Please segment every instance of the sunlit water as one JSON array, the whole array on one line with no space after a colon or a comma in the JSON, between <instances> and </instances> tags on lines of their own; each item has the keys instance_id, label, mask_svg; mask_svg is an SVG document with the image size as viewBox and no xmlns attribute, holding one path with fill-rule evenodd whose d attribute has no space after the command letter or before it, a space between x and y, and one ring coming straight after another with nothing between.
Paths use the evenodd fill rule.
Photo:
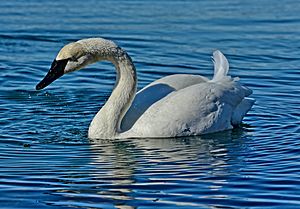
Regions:
<instances>
[{"instance_id":1,"label":"sunlit water","mask_svg":"<svg viewBox=\"0 0 300 209\"><path fill-rule=\"evenodd\" d=\"M207 1L98 1L94 0L42 1L37 0L15 1L0 1L0 125L0 208L156 208L300 208L300 86L300 17L300 5L298 1L286 0L279 1L261 0L245 1L241 0ZM122 140L111 141L107 140L89 141L87 134L88 126L94 115L107 99L113 87L115 75L112 64L99 63L79 72L65 76L42 91L35 91L34 87L44 76L57 52L64 44L83 38L100 36L114 40L131 54L138 71L139 88L160 77L175 73L189 73L211 76L213 71L210 55L216 49L220 49L228 57L231 67L230 74L241 78L242 82L255 91L253 97L258 101L244 121L242 128L211 135L190 138Z\"/></svg>"}]
</instances>

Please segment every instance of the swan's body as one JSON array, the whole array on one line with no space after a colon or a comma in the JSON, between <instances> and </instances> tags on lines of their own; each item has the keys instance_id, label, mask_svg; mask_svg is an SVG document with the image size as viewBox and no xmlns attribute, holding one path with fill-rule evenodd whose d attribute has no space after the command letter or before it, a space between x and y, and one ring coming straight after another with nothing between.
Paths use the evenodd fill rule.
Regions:
<instances>
[{"instance_id":1,"label":"swan's body","mask_svg":"<svg viewBox=\"0 0 300 209\"><path fill-rule=\"evenodd\" d=\"M66 73L80 69L91 63L102 60L109 60L115 65L117 73L117 81L114 90L104 106L100 110L96 115L90 125L88 134L90 138L133 138L156 137L172 137L198 135L231 129L235 125L240 124L244 116L251 108L254 103L254 99L247 98L253 92L239 83L238 79L233 79L227 75L229 69L229 65L227 60L221 52L217 51L213 54L215 68L213 80L197 75L176 74L162 78L153 82L141 90L136 94L137 81L135 68L130 58L127 53L112 42L101 38L93 38L91 39L85 39L66 45L59 53L50 70L44 79L37 85L37 89L43 88L56 79ZM58 71L54 71L57 67Z\"/></svg>"}]
</instances>

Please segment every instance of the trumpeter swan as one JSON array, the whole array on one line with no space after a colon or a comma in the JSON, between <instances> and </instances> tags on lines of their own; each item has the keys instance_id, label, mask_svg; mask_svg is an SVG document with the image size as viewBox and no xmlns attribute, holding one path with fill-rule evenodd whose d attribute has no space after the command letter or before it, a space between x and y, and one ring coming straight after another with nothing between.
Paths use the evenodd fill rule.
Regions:
<instances>
[{"instance_id":1,"label":"trumpeter swan","mask_svg":"<svg viewBox=\"0 0 300 209\"><path fill-rule=\"evenodd\" d=\"M120 48L112 41L100 38L90 38L67 44L61 49L53 62L49 71L42 81L36 87L37 90L44 88L58 78L67 73L78 70L92 63L103 60L111 61L115 66L117 74L116 83L115 87L106 103L96 115L90 124L88 134L89 138L103 138L107 139L122 138L167 137L173 137L198 135L231 129L235 125L240 124L244 116L251 108L255 100L247 97L253 92L246 87L241 85L238 79L227 76L229 65L227 60L223 54L219 51L213 52L214 68L214 75L212 79L197 75L177 74L164 77L151 83L136 93L137 83L136 69L131 59L124 49Z\"/></svg>"}]
</instances>

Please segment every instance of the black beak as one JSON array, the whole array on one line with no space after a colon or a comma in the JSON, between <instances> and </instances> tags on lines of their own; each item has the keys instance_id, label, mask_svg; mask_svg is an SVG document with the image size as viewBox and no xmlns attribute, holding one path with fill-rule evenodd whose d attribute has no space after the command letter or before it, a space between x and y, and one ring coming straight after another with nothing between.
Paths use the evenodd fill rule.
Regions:
<instances>
[{"instance_id":1,"label":"black beak","mask_svg":"<svg viewBox=\"0 0 300 209\"><path fill-rule=\"evenodd\" d=\"M62 60L54 60L52 64L50 69L47 74L42 81L39 82L36 86L36 90L40 90L44 88L60 77L64 74L64 70L69 60L70 59L66 59Z\"/></svg>"}]
</instances>

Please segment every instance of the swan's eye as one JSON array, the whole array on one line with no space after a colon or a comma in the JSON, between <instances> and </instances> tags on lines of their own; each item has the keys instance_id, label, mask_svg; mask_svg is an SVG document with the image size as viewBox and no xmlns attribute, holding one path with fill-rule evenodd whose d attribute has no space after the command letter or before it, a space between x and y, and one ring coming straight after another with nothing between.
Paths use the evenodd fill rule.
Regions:
<instances>
[{"instance_id":1,"label":"swan's eye","mask_svg":"<svg viewBox=\"0 0 300 209\"><path fill-rule=\"evenodd\" d=\"M78 59L74 57L71 57L69 60L73 62L78 62Z\"/></svg>"}]
</instances>

